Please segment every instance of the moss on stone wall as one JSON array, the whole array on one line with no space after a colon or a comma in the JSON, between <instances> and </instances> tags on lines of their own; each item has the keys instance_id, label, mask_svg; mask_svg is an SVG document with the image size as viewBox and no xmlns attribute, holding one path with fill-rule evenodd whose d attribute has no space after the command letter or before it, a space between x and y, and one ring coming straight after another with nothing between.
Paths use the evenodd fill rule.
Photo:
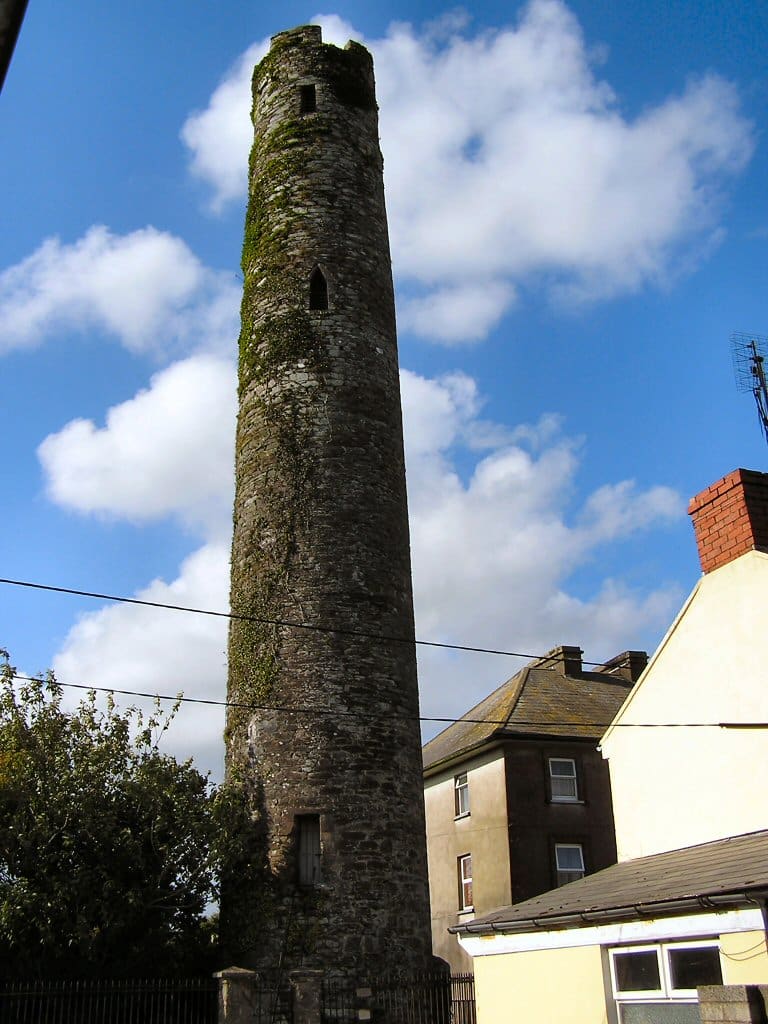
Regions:
<instances>
[{"instance_id":1,"label":"moss on stone wall","mask_svg":"<svg viewBox=\"0 0 768 1024\"><path fill-rule=\"evenodd\" d=\"M287 618L283 600L298 539L308 526L312 477L309 413L325 364L322 340L307 309L298 306L306 284L297 280L288 248L301 200L301 185L307 180L306 167L326 130L318 120L294 118L279 123L273 130L256 136L250 157L251 183L241 263L244 276L240 339L239 382L241 417L260 424L259 431L270 450L270 472L265 473L263 460L249 459L247 449L256 443L253 427L239 430L237 444L238 494L258 494L258 508L251 513L247 562L239 566L233 562L233 612L262 620L282 620ZM244 705L269 705L280 673L280 630L269 621L235 621L230 632L230 699ZM230 708L226 736L231 755L241 760L245 751L245 732L250 715L247 707Z\"/></svg>"}]
</instances>

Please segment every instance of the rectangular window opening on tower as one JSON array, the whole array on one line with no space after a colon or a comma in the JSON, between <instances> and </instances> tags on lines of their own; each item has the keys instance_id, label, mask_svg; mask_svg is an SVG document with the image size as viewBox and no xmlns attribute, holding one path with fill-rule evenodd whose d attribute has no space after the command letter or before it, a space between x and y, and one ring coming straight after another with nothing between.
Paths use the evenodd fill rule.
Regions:
<instances>
[{"instance_id":1,"label":"rectangular window opening on tower","mask_svg":"<svg viewBox=\"0 0 768 1024\"><path fill-rule=\"evenodd\" d=\"M296 824L297 829L298 879L299 885L309 887L319 884L321 880L321 849L320 816L316 814L297 815Z\"/></svg>"},{"instance_id":2,"label":"rectangular window opening on tower","mask_svg":"<svg viewBox=\"0 0 768 1024\"><path fill-rule=\"evenodd\" d=\"M316 87L314 84L300 85L300 114L315 113L317 109Z\"/></svg>"},{"instance_id":3,"label":"rectangular window opening on tower","mask_svg":"<svg viewBox=\"0 0 768 1024\"><path fill-rule=\"evenodd\" d=\"M309 306L310 310L328 310L329 306L328 287L326 279L319 267L315 267L310 275L309 282Z\"/></svg>"}]
</instances>

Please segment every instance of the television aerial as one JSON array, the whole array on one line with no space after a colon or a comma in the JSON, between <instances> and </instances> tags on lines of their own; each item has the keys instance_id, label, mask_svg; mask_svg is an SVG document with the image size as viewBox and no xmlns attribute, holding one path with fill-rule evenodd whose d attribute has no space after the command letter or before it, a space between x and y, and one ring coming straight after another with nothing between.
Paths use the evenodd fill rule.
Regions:
<instances>
[{"instance_id":1,"label":"television aerial","mask_svg":"<svg viewBox=\"0 0 768 1024\"><path fill-rule=\"evenodd\" d=\"M768 386L766 385L765 362L768 351L768 337L736 332L731 335L731 351L737 387L742 391L750 391L754 397L762 430L768 443Z\"/></svg>"}]
</instances>

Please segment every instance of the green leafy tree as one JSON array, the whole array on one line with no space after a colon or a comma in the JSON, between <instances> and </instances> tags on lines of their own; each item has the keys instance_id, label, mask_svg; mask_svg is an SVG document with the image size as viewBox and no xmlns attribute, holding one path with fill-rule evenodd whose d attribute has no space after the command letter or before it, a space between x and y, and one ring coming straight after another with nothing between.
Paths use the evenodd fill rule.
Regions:
<instances>
[{"instance_id":1,"label":"green leafy tree","mask_svg":"<svg viewBox=\"0 0 768 1024\"><path fill-rule=\"evenodd\" d=\"M163 714L158 704L149 718L135 708L120 711L110 697L101 709L90 692L73 713L62 709L62 692L52 674L28 682L17 679L6 652L0 650L0 963L7 974L20 976L153 975L209 969L214 928L205 915L217 886L216 799L207 780L190 762L180 763L159 751L157 743L176 711Z\"/></svg>"}]
</instances>

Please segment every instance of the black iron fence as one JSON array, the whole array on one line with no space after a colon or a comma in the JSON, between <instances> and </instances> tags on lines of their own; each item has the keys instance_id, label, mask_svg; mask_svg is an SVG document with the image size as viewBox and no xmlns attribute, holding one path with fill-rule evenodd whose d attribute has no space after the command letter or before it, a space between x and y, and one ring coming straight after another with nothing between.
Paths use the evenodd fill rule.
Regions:
<instances>
[{"instance_id":1,"label":"black iron fence","mask_svg":"<svg viewBox=\"0 0 768 1024\"><path fill-rule=\"evenodd\" d=\"M470 973L451 975L451 1024L476 1024L475 995L474 975Z\"/></svg>"},{"instance_id":2,"label":"black iron fence","mask_svg":"<svg viewBox=\"0 0 768 1024\"><path fill-rule=\"evenodd\" d=\"M216 1024L218 1004L218 982L212 978L198 979L140 979L0 982L0 1020L5 1024Z\"/></svg>"},{"instance_id":3,"label":"black iron fence","mask_svg":"<svg viewBox=\"0 0 768 1024\"><path fill-rule=\"evenodd\" d=\"M59 981L22 981L0 982L0 1023L5 1024L217 1024L219 982L213 978L195 979L136 979ZM371 1020L399 1024L476 1024L473 975L449 975L443 972L427 972L416 975L396 975L375 979L367 985L347 978L324 978L320 988L320 1024L351 1024L361 1019L360 1010L370 1010ZM253 976L248 1007L252 1024L291 1024L293 1017L292 993L288 976L276 974Z\"/></svg>"},{"instance_id":4,"label":"black iron fence","mask_svg":"<svg viewBox=\"0 0 768 1024\"><path fill-rule=\"evenodd\" d=\"M370 1009L372 1021L382 1020L399 1024L476 1024L474 988L474 978L472 974L449 975L444 972L425 972L420 974L395 975L374 979L368 988L346 978L325 978L322 984L320 1006L322 1024L348 1024L359 1019L358 1014L359 1009Z\"/></svg>"}]
</instances>

